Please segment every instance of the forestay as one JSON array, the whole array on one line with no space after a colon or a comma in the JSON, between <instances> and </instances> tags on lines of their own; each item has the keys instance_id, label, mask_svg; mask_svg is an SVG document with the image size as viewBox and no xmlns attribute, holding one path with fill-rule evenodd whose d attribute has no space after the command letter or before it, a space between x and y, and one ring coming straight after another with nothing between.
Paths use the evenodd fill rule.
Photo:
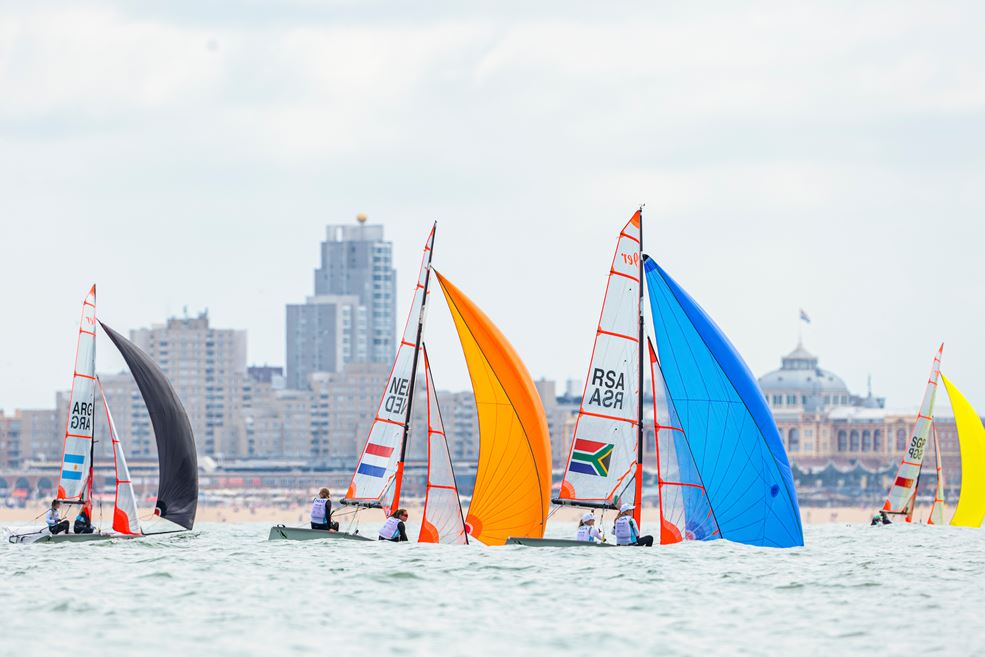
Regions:
<instances>
[{"instance_id":1,"label":"forestay","mask_svg":"<svg viewBox=\"0 0 985 657\"><path fill-rule=\"evenodd\" d=\"M403 444L410 415L420 337L425 315L431 258L435 232L433 226L425 245L411 306L392 368L368 438L361 454L345 497L347 501L371 505L380 503L388 513L390 505L398 505L402 470Z\"/></svg>"},{"instance_id":2,"label":"forestay","mask_svg":"<svg viewBox=\"0 0 985 657\"><path fill-rule=\"evenodd\" d=\"M660 522L660 544L671 544L687 540L708 540L720 538L720 533L702 481L694 461L689 444L667 390L655 349L648 339L648 349L653 393Z\"/></svg>"},{"instance_id":3,"label":"forestay","mask_svg":"<svg viewBox=\"0 0 985 657\"><path fill-rule=\"evenodd\" d=\"M56 497L61 500L82 500L91 469L95 391L96 296L96 288L93 284L83 302L69 404L69 411L64 440L62 468Z\"/></svg>"},{"instance_id":4,"label":"forestay","mask_svg":"<svg viewBox=\"0 0 985 657\"><path fill-rule=\"evenodd\" d=\"M641 381L640 360L640 304L641 214L637 211L620 232L609 274L583 394L559 495L560 500L603 506L626 502L635 503L635 489L632 485L638 459L638 400Z\"/></svg>"},{"instance_id":5,"label":"forestay","mask_svg":"<svg viewBox=\"0 0 985 657\"><path fill-rule=\"evenodd\" d=\"M121 534L132 535L142 535L137 511L137 505L128 467L126 463L124 452L101 383L97 380L99 389L106 417L113 448L116 484L112 525L113 530Z\"/></svg>"},{"instance_id":6,"label":"forestay","mask_svg":"<svg viewBox=\"0 0 985 657\"><path fill-rule=\"evenodd\" d=\"M803 545L803 535L796 493L787 455L773 418L755 379L734 347L699 305L655 262L647 258L644 263L660 364L670 398L687 439L722 537L732 541L761 546L786 547Z\"/></svg>"},{"instance_id":7,"label":"forestay","mask_svg":"<svg viewBox=\"0 0 985 657\"><path fill-rule=\"evenodd\" d=\"M917 483L924 457L933 419L933 412L941 364L943 343L934 358L930 374L910 442L906 446L895 478L882 509L892 513L912 514Z\"/></svg>"},{"instance_id":8,"label":"forestay","mask_svg":"<svg viewBox=\"0 0 985 657\"><path fill-rule=\"evenodd\" d=\"M428 463L425 502L418 541L447 544L468 544L467 534L445 430L441 416L426 349L422 346L426 384L428 453Z\"/></svg>"}]
</instances>

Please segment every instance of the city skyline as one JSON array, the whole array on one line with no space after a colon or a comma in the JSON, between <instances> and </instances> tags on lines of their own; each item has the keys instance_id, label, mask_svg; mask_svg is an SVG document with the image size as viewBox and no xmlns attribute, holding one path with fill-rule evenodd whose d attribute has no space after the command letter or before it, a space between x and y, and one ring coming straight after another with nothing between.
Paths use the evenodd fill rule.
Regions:
<instances>
[{"instance_id":1,"label":"city skyline","mask_svg":"<svg viewBox=\"0 0 985 657\"><path fill-rule=\"evenodd\" d=\"M0 172L3 176L5 322L0 323L0 402L5 410L51 405L51 392L67 386L80 299L91 282L99 284L100 317L122 332L207 307L216 325L249 331L249 363L284 364L283 307L307 294L325 224L352 222L359 211L386 227L394 248L398 322L403 320L421 244L433 219L439 220L434 264L497 321L535 377L583 379L616 230L645 201L645 246L718 322L756 373L768 371L796 342L800 306L813 316L804 343L859 391L869 375L891 407L914 407L935 348L945 342L943 367L973 400L985 398L985 354L977 346L985 309L964 294L985 284L977 259L981 217L985 91L977 71L983 59L973 2L927 12L903 2L892 13L837 6L718 8L713 19L702 9L637 7L631 17L588 7L561 20L544 13L487 7L422 17L397 9L382 24L370 10L292 5L278 9L276 21L255 7L232 23L217 24L207 9L188 4L156 12L121 3L5 6L2 57L16 64L17 76L0 72ZM433 303L427 334L439 386L462 390L469 384L446 309ZM343 58L352 64L345 75L330 75L323 64ZM100 342L99 371L121 369Z\"/></svg>"}]
</instances>

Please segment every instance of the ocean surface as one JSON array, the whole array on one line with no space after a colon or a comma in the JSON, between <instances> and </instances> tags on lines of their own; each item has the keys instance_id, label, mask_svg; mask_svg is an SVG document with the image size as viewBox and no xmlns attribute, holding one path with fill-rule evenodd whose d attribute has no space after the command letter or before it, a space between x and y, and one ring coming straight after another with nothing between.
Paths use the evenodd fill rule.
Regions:
<instances>
[{"instance_id":1,"label":"ocean surface","mask_svg":"<svg viewBox=\"0 0 985 657\"><path fill-rule=\"evenodd\" d=\"M267 524L203 525L192 532L138 540L56 545L0 545L0 655L147 655L511 655L825 655L985 655L985 530L905 526L877 527L837 525L808 526L806 548L786 550L752 548L721 541L658 548L574 549L365 543L350 541L267 542ZM552 535L569 536L574 527L554 526Z\"/></svg>"}]
</instances>

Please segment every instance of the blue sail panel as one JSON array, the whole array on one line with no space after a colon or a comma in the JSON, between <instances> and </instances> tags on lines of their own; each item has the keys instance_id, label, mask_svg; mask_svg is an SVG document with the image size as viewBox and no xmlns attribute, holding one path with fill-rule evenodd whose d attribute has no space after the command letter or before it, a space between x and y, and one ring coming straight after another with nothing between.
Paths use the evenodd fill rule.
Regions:
<instances>
[{"instance_id":1,"label":"blue sail panel","mask_svg":"<svg viewBox=\"0 0 985 657\"><path fill-rule=\"evenodd\" d=\"M756 546L789 547L804 545L798 502L788 458L774 420L754 377L732 344L700 306L652 259L646 258L645 273L662 373L723 538Z\"/></svg>"}]
</instances>

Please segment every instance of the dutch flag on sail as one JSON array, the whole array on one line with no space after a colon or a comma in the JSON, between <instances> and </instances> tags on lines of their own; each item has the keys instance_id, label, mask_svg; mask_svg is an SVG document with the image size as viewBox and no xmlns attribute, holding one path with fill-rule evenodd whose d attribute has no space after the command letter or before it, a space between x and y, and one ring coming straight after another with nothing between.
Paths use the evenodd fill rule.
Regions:
<instances>
[{"instance_id":1,"label":"dutch flag on sail","mask_svg":"<svg viewBox=\"0 0 985 657\"><path fill-rule=\"evenodd\" d=\"M373 443L368 443L357 471L358 473L374 477L383 477L386 473L390 458L395 448Z\"/></svg>"}]
</instances>

